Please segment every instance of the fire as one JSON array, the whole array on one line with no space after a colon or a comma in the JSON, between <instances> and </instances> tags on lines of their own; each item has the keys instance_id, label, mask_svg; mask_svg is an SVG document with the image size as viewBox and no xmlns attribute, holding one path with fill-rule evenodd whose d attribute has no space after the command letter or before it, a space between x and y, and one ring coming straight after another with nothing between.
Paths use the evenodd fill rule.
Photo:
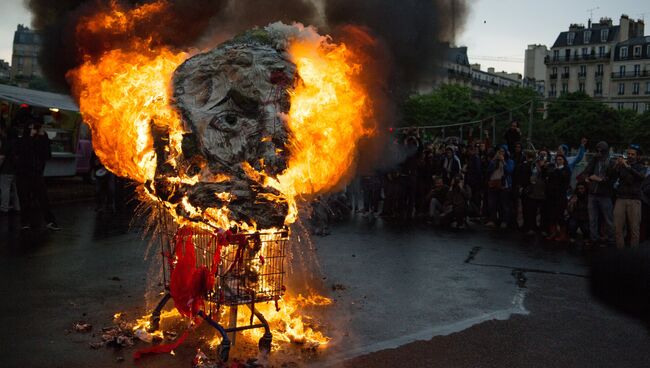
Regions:
<instances>
[{"instance_id":1,"label":"fire","mask_svg":"<svg viewBox=\"0 0 650 368\"><path fill-rule=\"evenodd\" d=\"M293 137L290 142L292 153L287 171L280 176L278 190L290 196L315 194L334 188L350 170L353 164L358 140L373 133L372 109L369 97L358 79L362 68L355 54L344 44L333 44L322 38L320 42L296 41L291 44L289 52L302 80L291 93L291 107L288 121Z\"/></svg>"},{"instance_id":2,"label":"fire","mask_svg":"<svg viewBox=\"0 0 650 368\"><path fill-rule=\"evenodd\" d=\"M183 132L179 115L169 106L169 82L174 71L189 55L183 52L175 52L168 48L152 46L152 40L134 39L126 49L110 50L96 60L87 57L81 66L69 72L67 76L78 99L81 112L92 131L93 146L97 155L105 166L117 175L130 178L142 183L153 178L156 164L151 135L151 124L166 128L173 133ZM78 26L77 33L129 32L140 18L157 14L163 3L147 4L130 11L123 10L116 2L111 2L111 11L87 18ZM172 133L170 147L178 147L180 135Z\"/></svg>"},{"instance_id":3,"label":"fire","mask_svg":"<svg viewBox=\"0 0 650 368\"><path fill-rule=\"evenodd\" d=\"M304 296L300 294L296 296L286 295L279 301L279 311L273 303L256 304L255 308L261 312L269 322L273 336L273 350L278 349L281 343L289 343L311 348L322 348L328 345L330 338L323 334L317 327L311 323L311 318L304 313L303 308L308 307L324 307L332 304L332 300L310 290L308 295ZM264 334L263 329L245 330L242 334L253 342L257 342ZM250 320L250 310L241 307L238 312L238 325L246 325ZM217 335L208 343L212 347L216 347L221 341L221 337Z\"/></svg>"},{"instance_id":4,"label":"fire","mask_svg":"<svg viewBox=\"0 0 650 368\"><path fill-rule=\"evenodd\" d=\"M185 130L180 116L170 105L172 76L177 67L190 56L189 50L177 50L155 43L153 34L148 38L135 37L124 45L95 57L86 56L80 66L68 72L67 76L84 118L92 130L94 149L104 166L117 175L129 178L142 184L145 200L160 201L147 183L155 179L160 151L154 149L153 128L168 133L165 149L165 161L175 168ZM301 79L290 92L291 107L286 120L291 134L288 168L276 179L266 177L243 163L242 168L249 177L274 187L288 200L290 210L284 225L294 223L297 215L297 199L325 192L340 185L354 166L356 147L360 139L375 132L371 100L360 79L362 67L359 56L344 43L336 44L326 37L307 38L290 40L288 51ZM301 311L305 306L324 306L332 303L328 298L311 293L307 296L284 296L278 312L272 302L258 306L273 327L275 341L294 342L325 347L330 339L307 322ZM140 21L152 19L169 5L166 0L158 0L126 10L116 1L111 1L109 8L82 19L77 28L77 37L110 34L128 38ZM203 209L193 206L185 196L177 203L162 203L181 226L189 221L178 215L178 208L194 219L199 218L216 228L226 229L237 226L243 231L272 231L276 229L257 229L255 224L239 224L230 219L228 207ZM193 185L206 177L178 175L165 177L168 182ZM231 193L214 193L227 204L233 197ZM148 328L147 318L137 321L135 328ZM262 331L250 330L244 333L259 339ZM228 178L215 176L208 180L219 182ZM242 316L242 323L250 317Z\"/></svg>"}]
</instances>

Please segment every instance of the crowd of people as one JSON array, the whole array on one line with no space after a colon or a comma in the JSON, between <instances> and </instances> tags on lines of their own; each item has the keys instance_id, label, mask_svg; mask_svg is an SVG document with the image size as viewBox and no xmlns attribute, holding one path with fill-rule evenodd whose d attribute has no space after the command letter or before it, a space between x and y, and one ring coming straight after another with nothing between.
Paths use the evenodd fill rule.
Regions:
<instances>
[{"instance_id":1,"label":"crowd of people","mask_svg":"<svg viewBox=\"0 0 650 368\"><path fill-rule=\"evenodd\" d=\"M44 174L45 164L51 157L51 150L50 141L43 129L42 122L32 119L26 119L10 129L0 125L0 215L20 214L21 228L27 230L44 219L46 228L54 231L61 230L50 208Z\"/></svg>"},{"instance_id":2,"label":"crowd of people","mask_svg":"<svg viewBox=\"0 0 650 368\"><path fill-rule=\"evenodd\" d=\"M514 120L504 136L504 144L494 146L486 131L483 139L468 138L464 143L458 139L441 142L424 142L416 128L406 131L392 142L394 151L405 153L402 162L392 167L360 175L346 190L352 208L364 216L380 216L390 219L423 219L434 225L462 228L474 224L520 231L529 235L540 234L549 241L566 242L578 240L580 233L586 246L599 244L623 247L626 243L635 247L648 232L650 200L650 163L641 159L642 151L638 145L630 144L623 154L612 154L606 142L596 143L594 152L588 152L588 140L583 138L572 155L568 145L561 145L555 150L544 148L536 150L524 148L519 124Z\"/></svg>"}]
</instances>

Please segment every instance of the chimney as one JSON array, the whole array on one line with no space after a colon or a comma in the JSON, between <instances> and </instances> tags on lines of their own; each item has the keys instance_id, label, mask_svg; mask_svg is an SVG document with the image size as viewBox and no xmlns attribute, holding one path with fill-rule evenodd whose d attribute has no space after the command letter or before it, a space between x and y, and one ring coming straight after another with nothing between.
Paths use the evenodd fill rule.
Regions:
<instances>
[{"instance_id":1,"label":"chimney","mask_svg":"<svg viewBox=\"0 0 650 368\"><path fill-rule=\"evenodd\" d=\"M628 16L624 14L622 14L620 20L620 28L618 36L618 42L623 42L629 39L630 37L630 20Z\"/></svg>"},{"instance_id":2,"label":"chimney","mask_svg":"<svg viewBox=\"0 0 650 368\"><path fill-rule=\"evenodd\" d=\"M488 73L494 74L495 73L495 69L494 67L490 67L489 69L488 67Z\"/></svg>"}]
</instances>

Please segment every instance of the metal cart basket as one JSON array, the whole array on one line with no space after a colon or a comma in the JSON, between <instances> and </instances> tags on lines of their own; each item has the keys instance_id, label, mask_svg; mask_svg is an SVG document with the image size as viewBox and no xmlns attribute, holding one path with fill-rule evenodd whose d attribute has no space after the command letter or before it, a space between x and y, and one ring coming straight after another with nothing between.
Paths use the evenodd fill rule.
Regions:
<instances>
[{"instance_id":1,"label":"metal cart basket","mask_svg":"<svg viewBox=\"0 0 650 368\"><path fill-rule=\"evenodd\" d=\"M163 276L166 293L151 314L150 329L158 330L161 311L171 297L170 282L176 245L181 237L185 237L184 242L189 236L194 246L197 267L210 267L216 265L214 272L214 286L204 295L205 307L197 313L221 334L222 341L217 350L222 361L227 361L231 344L234 343L236 332L256 328L264 328L265 333L258 343L260 351L269 352L271 348L272 336L268 323L262 314L255 307L255 303L266 302L276 302L283 296L285 289L283 282L286 244L288 239L288 230L270 231L240 234L233 234L229 232L216 232L200 229L193 229L189 232L179 227L172 236L163 236L161 243L163 260ZM244 304L251 310L251 317L248 324L237 326L237 307ZM223 327L219 320L222 307L229 307L230 318L228 327ZM257 317L258 323L254 323L253 316Z\"/></svg>"}]
</instances>

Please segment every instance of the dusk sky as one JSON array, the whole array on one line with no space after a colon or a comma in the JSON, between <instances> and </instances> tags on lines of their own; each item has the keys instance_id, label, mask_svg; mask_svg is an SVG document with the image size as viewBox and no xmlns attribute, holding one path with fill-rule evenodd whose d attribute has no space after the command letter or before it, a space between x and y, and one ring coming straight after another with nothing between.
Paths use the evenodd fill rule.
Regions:
<instances>
[{"instance_id":1,"label":"dusk sky","mask_svg":"<svg viewBox=\"0 0 650 368\"><path fill-rule=\"evenodd\" d=\"M493 66L498 70L523 73L523 65L524 51L528 44L545 44L550 47L559 33L568 28L569 23L586 23L589 16L587 9L601 7L593 12L595 21L604 15L613 18L616 25L622 12L633 18L650 17L650 3L642 0L619 0L615 2L607 1L580 0L564 1L558 0L536 1L506 0L471 0L470 13L464 29L459 34L457 44L469 46L470 63L481 63L483 70ZM2 0L2 12L0 12L0 58L10 62L13 36L17 24L29 24L31 20L29 12L24 8L22 0ZM650 27L645 34L650 34ZM499 61L487 60L495 58Z\"/></svg>"}]
</instances>

